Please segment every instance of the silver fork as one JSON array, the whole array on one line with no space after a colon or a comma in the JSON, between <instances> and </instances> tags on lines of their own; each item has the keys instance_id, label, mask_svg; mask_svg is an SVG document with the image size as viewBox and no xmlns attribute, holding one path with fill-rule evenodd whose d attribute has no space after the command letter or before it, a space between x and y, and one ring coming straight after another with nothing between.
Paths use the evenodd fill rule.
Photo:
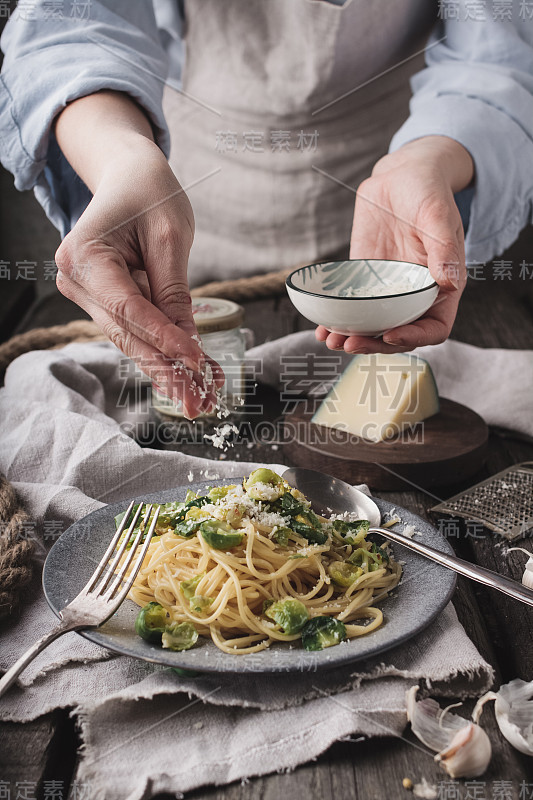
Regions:
<instances>
[{"instance_id":1,"label":"silver fork","mask_svg":"<svg viewBox=\"0 0 533 800\"><path fill-rule=\"evenodd\" d=\"M126 574L133 561L153 506L140 504L118 550L116 549L134 506L133 500L126 512L116 533L91 578L77 596L60 611L60 620L53 629L41 638L21 656L0 680L0 697L5 693L25 667L45 648L53 641L65 633L100 626L112 616L124 600L130 589L140 568L153 534L159 513L159 506L155 511L138 557L129 575ZM131 540L133 532L143 511L144 506L145 510L139 530L131 544L131 548L118 572L117 567Z\"/></svg>"}]
</instances>

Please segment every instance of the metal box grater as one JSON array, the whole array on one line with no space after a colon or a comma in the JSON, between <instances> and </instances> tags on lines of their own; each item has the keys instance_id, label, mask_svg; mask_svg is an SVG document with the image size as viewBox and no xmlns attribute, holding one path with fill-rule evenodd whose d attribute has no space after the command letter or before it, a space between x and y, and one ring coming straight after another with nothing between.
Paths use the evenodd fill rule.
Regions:
<instances>
[{"instance_id":1,"label":"metal box grater","mask_svg":"<svg viewBox=\"0 0 533 800\"><path fill-rule=\"evenodd\" d=\"M533 528L533 462L523 462L506 469L443 502L431 508L431 512L441 512L467 519L480 522L487 528L510 540L523 536Z\"/></svg>"}]
</instances>

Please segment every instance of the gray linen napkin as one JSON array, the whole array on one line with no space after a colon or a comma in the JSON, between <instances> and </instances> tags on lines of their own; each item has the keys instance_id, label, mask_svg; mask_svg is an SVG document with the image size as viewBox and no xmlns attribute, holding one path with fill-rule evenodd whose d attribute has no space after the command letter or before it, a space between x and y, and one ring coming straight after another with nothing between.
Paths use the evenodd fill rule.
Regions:
<instances>
[{"instance_id":1,"label":"gray linen napkin","mask_svg":"<svg viewBox=\"0 0 533 800\"><path fill-rule=\"evenodd\" d=\"M493 672L469 641L450 605L432 626L409 643L368 662L321 673L261 677L251 674L181 678L172 671L113 654L71 633L42 653L21 677L20 684L0 701L0 719L28 721L56 707L73 707L81 726L84 748L79 778L91 784L91 796L135 800L161 791L180 792L208 782L224 783L238 778L290 768L319 754L337 739L350 734L399 735L405 724L404 690L423 677L434 685L435 692L452 696L476 695L488 688ZM0 468L14 485L30 515L41 561L60 530L104 503L187 483L190 471L198 481L210 475L237 476L254 465L228 461L196 459L177 452L143 449L124 433L125 426L142 418L145 397L139 375L125 366L124 357L108 342L66 346L61 351L28 353L18 359L8 369L5 388L0 391ZM22 610L0 633L0 668L6 669L55 619L42 597L37 574ZM274 350L262 354L264 370L275 374L281 345L277 342ZM150 731L151 759L146 759L145 734Z\"/></svg>"}]
</instances>

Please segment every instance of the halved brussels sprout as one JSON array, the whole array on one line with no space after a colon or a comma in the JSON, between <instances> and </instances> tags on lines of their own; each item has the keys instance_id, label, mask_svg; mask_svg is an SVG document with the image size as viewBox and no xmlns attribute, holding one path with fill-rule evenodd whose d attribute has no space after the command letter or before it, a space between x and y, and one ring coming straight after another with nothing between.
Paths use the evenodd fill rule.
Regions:
<instances>
[{"instance_id":1,"label":"halved brussels sprout","mask_svg":"<svg viewBox=\"0 0 533 800\"><path fill-rule=\"evenodd\" d=\"M182 518L185 505L183 502L170 502L161 505L157 523L157 527L175 527L177 522Z\"/></svg>"},{"instance_id":2,"label":"halved brussels sprout","mask_svg":"<svg viewBox=\"0 0 533 800\"><path fill-rule=\"evenodd\" d=\"M307 511L309 507L299 499L295 498L291 492L286 492L279 500L279 507L282 513L290 516L294 516L304 511Z\"/></svg>"},{"instance_id":3,"label":"halved brussels sprout","mask_svg":"<svg viewBox=\"0 0 533 800\"><path fill-rule=\"evenodd\" d=\"M195 535L198 531L203 521L202 519L187 519L177 523L174 530L174 533L184 538L189 538Z\"/></svg>"},{"instance_id":4,"label":"halved brussels sprout","mask_svg":"<svg viewBox=\"0 0 533 800\"><path fill-rule=\"evenodd\" d=\"M244 532L233 529L227 522L212 519L202 522L200 526L200 532L206 543L215 549L226 550L230 549L242 543L244 536Z\"/></svg>"},{"instance_id":5,"label":"halved brussels sprout","mask_svg":"<svg viewBox=\"0 0 533 800\"><path fill-rule=\"evenodd\" d=\"M183 593L185 598L190 600L196 593L196 589L201 579L205 576L205 572L200 574L199 574L188 580L180 582L180 588Z\"/></svg>"},{"instance_id":6,"label":"halved brussels sprout","mask_svg":"<svg viewBox=\"0 0 533 800\"><path fill-rule=\"evenodd\" d=\"M291 493L287 492L281 496L275 510L279 510L282 514L291 518L289 525L291 529L306 539L311 543L318 544L324 544L327 540L327 535L322 528L322 524L316 514L307 505L296 499Z\"/></svg>"},{"instance_id":7,"label":"halved brussels sprout","mask_svg":"<svg viewBox=\"0 0 533 800\"><path fill-rule=\"evenodd\" d=\"M194 595L190 600L190 610L196 613L201 613L207 608L214 602L214 598L212 598L200 595Z\"/></svg>"},{"instance_id":8,"label":"halved brussels sprout","mask_svg":"<svg viewBox=\"0 0 533 800\"><path fill-rule=\"evenodd\" d=\"M175 622L171 625L167 626L162 636L162 647L174 651L181 651L189 649L194 646L198 638L198 633L192 623L188 622L179 623Z\"/></svg>"},{"instance_id":9,"label":"halved brussels sprout","mask_svg":"<svg viewBox=\"0 0 533 800\"><path fill-rule=\"evenodd\" d=\"M369 520L360 520L349 522L342 520L334 520L333 525L333 530L336 538L341 539L344 543L352 545L359 545L364 541L365 537L368 532L370 525Z\"/></svg>"},{"instance_id":10,"label":"halved brussels sprout","mask_svg":"<svg viewBox=\"0 0 533 800\"><path fill-rule=\"evenodd\" d=\"M301 602L294 598L288 598L275 602L268 606L264 612L266 616L276 622L285 634L291 635L299 632L305 624L309 617L307 609Z\"/></svg>"},{"instance_id":11,"label":"halved brussels sprout","mask_svg":"<svg viewBox=\"0 0 533 800\"><path fill-rule=\"evenodd\" d=\"M383 566L384 560L381 549L374 546L376 550L372 549L358 548L352 553L347 560L349 563L362 568L364 572L370 572L378 570ZM386 559L388 562L388 557L385 553Z\"/></svg>"},{"instance_id":12,"label":"halved brussels sprout","mask_svg":"<svg viewBox=\"0 0 533 800\"><path fill-rule=\"evenodd\" d=\"M287 490L287 485L279 475L270 469L264 468L258 468L252 472L248 478L243 483L243 487L248 495L253 499L265 501L274 501L280 498Z\"/></svg>"},{"instance_id":13,"label":"halved brussels sprout","mask_svg":"<svg viewBox=\"0 0 533 800\"><path fill-rule=\"evenodd\" d=\"M313 526L301 521L301 519L293 519L290 524L291 529L306 539L311 543L321 545L326 543L327 539L327 535L318 527Z\"/></svg>"},{"instance_id":14,"label":"halved brussels sprout","mask_svg":"<svg viewBox=\"0 0 533 800\"><path fill-rule=\"evenodd\" d=\"M333 583L337 586L346 588L352 585L353 582L363 574L362 568L346 561L335 561L328 566L327 571Z\"/></svg>"},{"instance_id":15,"label":"halved brussels sprout","mask_svg":"<svg viewBox=\"0 0 533 800\"><path fill-rule=\"evenodd\" d=\"M290 536L292 532L290 528L285 527L281 526L276 529L272 535L272 539L281 547L287 547Z\"/></svg>"},{"instance_id":16,"label":"halved brussels sprout","mask_svg":"<svg viewBox=\"0 0 533 800\"><path fill-rule=\"evenodd\" d=\"M151 601L140 610L135 621L135 629L137 634L142 638L151 643L157 644L161 644L163 634L168 621L167 613L163 607L155 601Z\"/></svg>"},{"instance_id":17,"label":"halved brussels sprout","mask_svg":"<svg viewBox=\"0 0 533 800\"><path fill-rule=\"evenodd\" d=\"M390 559L388 554L386 550L378 545L374 542L371 542L371 552L378 556L378 561L381 556L382 561L388 563Z\"/></svg>"},{"instance_id":18,"label":"halved brussels sprout","mask_svg":"<svg viewBox=\"0 0 533 800\"><path fill-rule=\"evenodd\" d=\"M208 495L209 499L214 502L225 497L229 491L237 487L234 485L227 485L225 486L219 486L213 487L209 490Z\"/></svg>"},{"instance_id":19,"label":"halved brussels sprout","mask_svg":"<svg viewBox=\"0 0 533 800\"><path fill-rule=\"evenodd\" d=\"M141 528L144 515L141 513L127 545L127 549L131 548L134 540ZM158 506L154 504L147 521L143 528L143 534L141 537L140 544L144 541L145 536L156 510ZM140 505L136 503L133 507L127 522L128 527L131 524ZM126 511L119 513L114 519L117 531L126 514ZM157 522L154 534L156 536L161 534L161 528L166 526L161 525L159 517ZM126 534L124 531L120 539L121 544Z\"/></svg>"},{"instance_id":20,"label":"halved brussels sprout","mask_svg":"<svg viewBox=\"0 0 533 800\"><path fill-rule=\"evenodd\" d=\"M346 639L347 633L344 623L332 617L324 616L319 616L311 619L306 623L302 630L302 642L305 649L309 651L317 651L338 644Z\"/></svg>"}]
</instances>

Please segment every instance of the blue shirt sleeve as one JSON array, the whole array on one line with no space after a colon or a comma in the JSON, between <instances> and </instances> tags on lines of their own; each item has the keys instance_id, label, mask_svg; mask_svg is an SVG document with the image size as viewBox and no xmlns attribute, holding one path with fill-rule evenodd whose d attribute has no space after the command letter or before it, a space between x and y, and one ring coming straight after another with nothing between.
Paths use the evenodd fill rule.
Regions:
<instances>
[{"instance_id":1,"label":"blue shirt sleeve","mask_svg":"<svg viewBox=\"0 0 533 800\"><path fill-rule=\"evenodd\" d=\"M46 0L38 0L28 13L24 6L14 12L2 35L2 46L5 56L0 82L0 136L2 143L1 159L4 166L15 175L15 186L21 190L32 188L48 216L64 237L76 222L90 200L90 192L74 172L60 151L52 131L54 118L70 101L103 89L126 92L143 107L151 122L157 143L168 157L170 141L162 110L162 96L168 68L167 55L162 43L153 4L148 0L92 0L86 4L64 0L62 8L54 4L52 14Z\"/></svg>"},{"instance_id":2,"label":"blue shirt sleeve","mask_svg":"<svg viewBox=\"0 0 533 800\"><path fill-rule=\"evenodd\" d=\"M471 198L465 243L468 262L486 262L510 246L533 217L533 7L517 0L505 4L474 4L464 0L440 3L440 20L426 51L427 68L415 75L412 82L413 92L409 118L393 138L390 149L395 150L408 142L427 135L444 135L456 140L470 152L475 164L475 186L457 197L464 213L469 194Z\"/></svg>"}]
</instances>

